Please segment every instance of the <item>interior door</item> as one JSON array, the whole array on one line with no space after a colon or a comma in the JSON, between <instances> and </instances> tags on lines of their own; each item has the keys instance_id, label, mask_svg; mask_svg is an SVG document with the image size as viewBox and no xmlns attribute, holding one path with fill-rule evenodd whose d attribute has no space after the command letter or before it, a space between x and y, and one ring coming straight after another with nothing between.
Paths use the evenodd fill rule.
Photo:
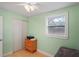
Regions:
<instances>
[{"instance_id":1,"label":"interior door","mask_svg":"<svg viewBox=\"0 0 79 59\"><path fill-rule=\"evenodd\" d=\"M14 51L16 51L22 49L23 49L24 34L25 33L24 30L24 26L23 28L24 24L23 21L19 20L14 20L13 23L13 38L14 42L13 43L14 47Z\"/></svg>"},{"instance_id":2,"label":"interior door","mask_svg":"<svg viewBox=\"0 0 79 59\"><path fill-rule=\"evenodd\" d=\"M3 56L3 20L1 15L0 18L0 57Z\"/></svg>"}]
</instances>

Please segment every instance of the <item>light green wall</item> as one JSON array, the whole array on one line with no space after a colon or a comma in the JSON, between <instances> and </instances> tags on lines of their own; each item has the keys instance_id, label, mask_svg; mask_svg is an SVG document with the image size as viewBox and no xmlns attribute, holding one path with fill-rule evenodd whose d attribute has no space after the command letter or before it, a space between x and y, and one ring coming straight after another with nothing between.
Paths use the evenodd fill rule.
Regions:
<instances>
[{"instance_id":1,"label":"light green wall","mask_svg":"<svg viewBox=\"0 0 79 59\"><path fill-rule=\"evenodd\" d=\"M59 48L59 47L64 46L71 48L79 49L79 5L73 5L75 6L68 7L61 9L49 12L40 14L36 16L34 16L30 18L29 19L29 25L28 23L29 27L29 34L34 35L38 40L38 49L45 51L53 55L55 55L57 51ZM45 33L45 17L53 14L60 13L65 12L63 11L68 11L69 13L69 38L67 40L63 39L59 39L51 37L46 36Z\"/></svg>"},{"instance_id":2,"label":"light green wall","mask_svg":"<svg viewBox=\"0 0 79 59\"><path fill-rule=\"evenodd\" d=\"M1 10L0 8L0 16L3 16L3 27L4 25L3 32L3 37L4 35L3 42L4 40L3 44L3 48L4 54L8 52L11 52L13 48L12 43L12 39L13 41L12 36L12 22L13 18L17 17L15 18L25 21L27 21L27 18L23 16L16 13L5 10Z\"/></svg>"},{"instance_id":3,"label":"light green wall","mask_svg":"<svg viewBox=\"0 0 79 59\"><path fill-rule=\"evenodd\" d=\"M34 35L38 40L38 49L45 51L54 55L57 51L59 47L64 46L66 46L72 48L79 49L79 26L78 28L79 24L79 5L74 6L70 7L57 10L41 14L40 14L36 16L30 17L29 20L28 26L29 34ZM45 33L45 17L56 13L60 13L64 11L68 11L69 13L69 39L65 40L63 39L51 38L46 36ZM13 17L14 17L18 18L16 19L25 20L26 22L27 18L23 16L16 13L4 10L0 10L0 16L3 16L4 26L4 47L3 45L4 53L6 53L12 51L13 47L12 46L12 21Z\"/></svg>"}]
</instances>

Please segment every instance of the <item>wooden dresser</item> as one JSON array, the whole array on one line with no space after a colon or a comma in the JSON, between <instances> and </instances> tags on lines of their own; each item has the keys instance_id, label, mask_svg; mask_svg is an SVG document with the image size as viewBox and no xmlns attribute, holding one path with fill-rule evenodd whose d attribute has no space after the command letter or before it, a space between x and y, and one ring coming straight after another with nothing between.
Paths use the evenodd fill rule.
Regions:
<instances>
[{"instance_id":1,"label":"wooden dresser","mask_svg":"<svg viewBox=\"0 0 79 59\"><path fill-rule=\"evenodd\" d=\"M25 49L31 52L35 52L37 49L37 40L36 39L32 39L28 40L30 39L25 39Z\"/></svg>"}]
</instances>

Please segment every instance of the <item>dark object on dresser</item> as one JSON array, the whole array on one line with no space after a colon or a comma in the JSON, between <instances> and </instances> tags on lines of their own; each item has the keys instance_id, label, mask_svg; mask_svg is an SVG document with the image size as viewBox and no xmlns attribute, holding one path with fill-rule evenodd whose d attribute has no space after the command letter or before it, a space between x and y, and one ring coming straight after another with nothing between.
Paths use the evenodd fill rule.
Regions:
<instances>
[{"instance_id":1,"label":"dark object on dresser","mask_svg":"<svg viewBox=\"0 0 79 59\"><path fill-rule=\"evenodd\" d=\"M60 47L62 48L59 48L58 52L56 53L55 57L79 57L79 50L68 48L64 47Z\"/></svg>"},{"instance_id":2,"label":"dark object on dresser","mask_svg":"<svg viewBox=\"0 0 79 59\"><path fill-rule=\"evenodd\" d=\"M27 36L27 39L31 40L29 39L34 39L36 37L32 36Z\"/></svg>"}]
</instances>

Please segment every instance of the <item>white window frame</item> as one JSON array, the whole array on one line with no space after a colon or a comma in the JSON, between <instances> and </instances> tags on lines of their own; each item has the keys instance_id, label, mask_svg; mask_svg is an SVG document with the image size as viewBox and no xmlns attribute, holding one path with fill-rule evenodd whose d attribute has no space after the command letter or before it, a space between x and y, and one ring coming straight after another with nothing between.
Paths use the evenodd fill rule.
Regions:
<instances>
[{"instance_id":1,"label":"white window frame","mask_svg":"<svg viewBox=\"0 0 79 59\"><path fill-rule=\"evenodd\" d=\"M68 12L62 12L64 13L55 14L48 16L47 16L45 20L46 20L46 26L45 31L46 29L46 35L49 37L53 37L57 38L68 39ZM48 33L48 17L57 17L61 16L64 15L65 17L65 32L62 36L62 34L55 34L51 33L53 34Z\"/></svg>"}]
</instances>

